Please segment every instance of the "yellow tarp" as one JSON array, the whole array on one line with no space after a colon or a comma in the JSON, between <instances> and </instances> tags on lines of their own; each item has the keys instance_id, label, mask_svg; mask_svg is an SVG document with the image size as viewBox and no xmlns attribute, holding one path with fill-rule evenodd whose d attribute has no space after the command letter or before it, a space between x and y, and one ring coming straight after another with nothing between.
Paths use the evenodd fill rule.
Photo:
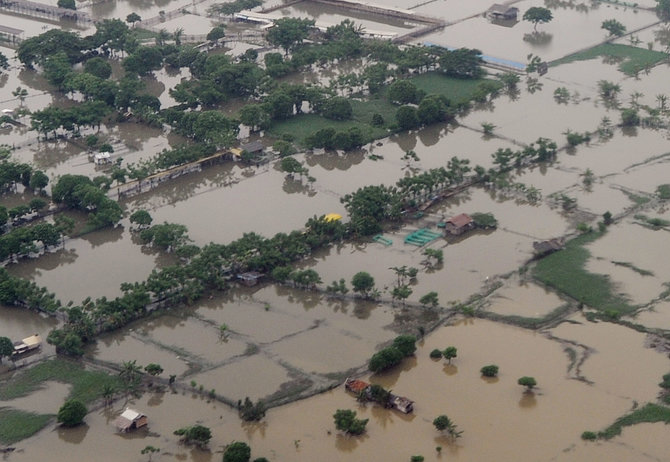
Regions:
<instances>
[{"instance_id":1,"label":"yellow tarp","mask_svg":"<svg viewBox=\"0 0 670 462\"><path fill-rule=\"evenodd\" d=\"M338 214L334 213L330 213L324 216L324 220L330 222L330 221L334 221L341 220L342 218L342 216Z\"/></svg>"}]
</instances>

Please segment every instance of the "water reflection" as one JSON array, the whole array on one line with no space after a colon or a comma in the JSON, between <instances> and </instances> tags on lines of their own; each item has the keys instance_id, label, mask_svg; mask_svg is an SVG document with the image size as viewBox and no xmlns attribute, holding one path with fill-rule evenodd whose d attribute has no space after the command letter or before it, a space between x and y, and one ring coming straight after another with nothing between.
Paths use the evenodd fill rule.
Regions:
<instances>
[{"instance_id":1,"label":"water reflection","mask_svg":"<svg viewBox=\"0 0 670 462\"><path fill-rule=\"evenodd\" d=\"M537 404L537 400L535 395L536 394L531 391L529 392L527 391L523 393L522 397L519 402L519 407L523 409L529 409L534 408Z\"/></svg>"},{"instance_id":2,"label":"water reflection","mask_svg":"<svg viewBox=\"0 0 670 462\"><path fill-rule=\"evenodd\" d=\"M89 427L86 423L82 424L72 428L63 427L58 425L57 432L59 439L67 443L78 445L83 441L87 434Z\"/></svg>"},{"instance_id":3,"label":"water reflection","mask_svg":"<svg viewBox=\"0 0 670 462\"><path fill-rule=\"evenodd\" d=\"M443 372L444 371L446 375L451 376L456 375L458 372L458 368L456 365L452 364L445 364L443 368Z\"/></svg>"}]
</instances>

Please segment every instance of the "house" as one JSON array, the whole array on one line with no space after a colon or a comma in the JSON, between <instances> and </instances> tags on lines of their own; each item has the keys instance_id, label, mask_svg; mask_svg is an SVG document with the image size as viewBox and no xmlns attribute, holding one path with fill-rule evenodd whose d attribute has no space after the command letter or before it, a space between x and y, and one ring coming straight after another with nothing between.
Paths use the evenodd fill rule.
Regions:
<instances>
[{"instance_id":1,"label":"house","mask_svg":"<svg viewBox=\"0 0 670 462\"><path fill-rule=\"evenodd\" d=\"M247 286L253 286L257 284L259 279L264 275L258 272L248 272L246 273L238 274L237 277L241 282L243 284Z\"/></svg>"},{"instance_id":2,"label":"house","mask_svg":"<svg viewBox=\"0 0 670 462\"><path fill-rule=\"evenodd\" d=\"M469 230L473 229L475 226L473 219L468 215L463 213L450 218L445 222L445 234L452 235L460 235Z\"/></svg>"},{"instance_id":3,"label":"house","mask_svg":"<svg viewBox=\"0 0 670 462\"><path fill-rule=\"evenodd\" d=\"M114 424L119 432L127 432L131 430L137 429L147 425L148 424L148 420L147 416L135 410L128 408L126 408L124 412L115 420Z\"/></svg>"},{"instance_id":4,"label":"house","mask_svg":"<svg viewBox=\"0 0 670 462\"><path fill-rule=\"evenodd\" d=\"M19 342L13 342L14 350L13 355L18 355L34 350L38 349L41 345L42 341L39 334L35 334L25 338Z\"/></svg>"},{"instance_id":5,"label":"house","mask_svg":"<svg viewBox=\"0 0 670 462\"><path fill-rule=\"evenodd\" d=\"M543 241L539 241L533 242L533 245L535 256L538 257L544 256L564 248L565 242L563 238L554 238L547 240Z\"/></svg>"},{"instance_id":6,"label":"house","mask_svg":"<svg viewBox=\"0 0 670 462\"><path fill-rule=\"evenodd\" d=\"M486 17L492 20L514 21L517 20L519 10L515 7L512 7L508 5L498 4L493 4L486 12Z\"/></svg>"},{"instance_id":7,"label":"house","mask_svg":"<svg viewBox=\"0 0 670 462\"><path fill-rule=\"evenodd\" d=\"M108 152L99 152L101 153L96 153L94 156L94 161L96 165L100 165L110 163L111 161L111 154Z\"/></svg>"},{"instance_id":8,"label":"house","mask_svg":"<svg viewBox=\"0 0 670 462\"><path fill-rule=\"evenodd\" d=\"M406 414L413 412L413 406L414 402L407 398L386 392L389 400L385 403L377 401L373 396L371 389L372 386L368 383L357 379L347 378L344 384L346 390L356 395L357 397L364 396L365 400L378 402L386 407L390 407Z\"/></svg>"},{"instance_id":9,"label":"house","mask_svg":"<svg viewBox=\"0 0 670 462\"><path fill-rule=\"evenodd\" d=\"M240 149L244 152L254 155L258 155L263 154L265 148L260 141L254 141L240 145Z\"/></svg>"}]
</instances>

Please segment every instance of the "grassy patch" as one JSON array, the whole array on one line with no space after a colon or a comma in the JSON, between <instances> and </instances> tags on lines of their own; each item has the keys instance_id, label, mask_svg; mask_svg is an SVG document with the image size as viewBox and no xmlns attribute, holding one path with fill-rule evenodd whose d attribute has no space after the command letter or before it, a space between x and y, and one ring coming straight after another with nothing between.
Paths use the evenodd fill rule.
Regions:
<instances>
[{"instance_id":1,"label":"grassy patch","mask_svg":"<svg viewBox=\"0 0 670 462\"><path fill-rule=\"evenodd\" d=\"M7 408L0 408L0 444L9 445L33 435L46 426L53 416L49 415L36 414Z\"/></svg>"},{"instance_id":2,"label":"grassy patch","mask_svg":"<svg viewBox=\"0 0 670 462\"><path fill-rule=\"evenodd\" d=\"M568 242L565 249L551 254L537 262L533 270L534 277L539 281L589 306L606 313L610 313L613 317L634 312L635 308L629 304L627 300L615 293L614 286L607 276L588 272L584 268L590 254L585 246L600 237L602 233L593 233L584 234Z\"/></svg>"},{"instance_id":3,"label":"grassy patch","mask_svg":"<svg viewBox=\"0 0 670 462\"><path fill-rule=\"evenodd\" d=\"M470 101L479 84L487 81L487 79L458 79L446 76L437 72L430 72L413 77L409 80L416 85L418 89L425 91L428 95L433 94L442 95L448 98L454 105L465 102ZM501 82L490 80L492 82L498 83L502 87Z\"/></svg>"},{"instance_id":4,"label":"grassy patch","mask_svg":"<svg viewBox=\"0 0 670 462\"><path fill-rule=\"evenodd\" d=\"M642 269L636 266L629 262L613 261L612 260L613 265L620 266L628 268L637 273L643 276L654 276L654 273L651 271Z\"/></svg>"},{"instance_id":5,"label":"grassy patch","mask_svg":"<svg viewBox=\"0 0 670 462\"><path fill-rule=\"evenodd\" d=\"M273 123L268 131L271 134L278 137L284 134L289 134L293 135L298 143L304 145L305 138L321 129L331 127L338 131L345 131L353 127L359 127L362 131L364 135L370 139L375 139L384 137L388 135L385 129L373 127L369 124L369 120L362 121L356 120L356 105L352 103L352 108L354 108L354 119L345 121L338 121L327 119L317 114L300 114L286 120Z\"/></svg>"},{"instance_id":6,"label":"grassy patch","mask_svg":"<svg viewBox=\"0 0 670 462\"><path fill-rule=\"evenodd\" d=\"M629 192L625 191L621 191L636 205L642 205L648 203L651 199L648 197L639 195Z\"/></svg>"},{"instance_id":7,"label":"grassy patch","mask_svg":"<svg viewBox=\"0 0 670 462\"><path fill-rule=\"evenodd\" d=\"M666 228L670 226L670 221L656 217L649 217L645 215L641 214L636 214L634 217L635 219L640 221L642 225L655 229Z\"/></svg>"},{"instance_id":8,"label":"grassy patch","mask_svg":"<svg viewBox=\"0 0 670 462\"><path fill-rule=\"evenodd\" d=\"M53 381L70 384L72 388L68 399L76 398L87 404L100 397L105 385L110 385L118 389L121 388L119 378L100 371L87 371L81 364L61 359L53 359L36 365L15 375L2 384L0 388L0 400L9 400L28 395L40 388L44 382Z\"/></svg>"},{"instance_id":9,"label":"grassy patch","mask_svg":"<svg viewBox=\"0 0 670 462\"><path fill-rule=\"evenodd\" d=\"M654 423L659 422L670 423L670 407L649 403L641 408L636 410L631 413L616 420L614 423L598 434L599 438L610 439L620 434L623 427L630 426L640 423Z\"/></svg>"},{"instance_id":10,"label":"grassy patch","mask_svg":"<svg viewBox=\"0 0 670 462\"><path fill-rule=\"evenodd\" d=\"M619 61L618 69L627 75L633 76L643 70L667 59L667 55L659 51L655 51L631 46L623 44L616 44L606 43L581 52L570 55L555 61L550 64L554 66L578 61L594 59L600 57L610 60L615 60Z\"/></svg>"}]
</instances>

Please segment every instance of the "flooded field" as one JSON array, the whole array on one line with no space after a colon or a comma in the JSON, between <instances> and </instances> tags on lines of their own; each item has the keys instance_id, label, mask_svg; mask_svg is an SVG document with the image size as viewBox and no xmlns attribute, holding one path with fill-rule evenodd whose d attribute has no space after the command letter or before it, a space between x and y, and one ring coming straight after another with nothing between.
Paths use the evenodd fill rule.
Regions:
<instances>
[{"instance_id":1,"label":"flooded field","mask_svg":"<svg viewBox=\"0 0 670 462\"><path fill-rule=\"evenodd\" d=\"M110 409L88 414L86 427L70 430L45 431L30 439L21 450L11 455L9 461L33 460L59 446L71 457L87 454L94 448L101 453L99 460L112 462L121 452L131 457L148 444L162 448L160 460L210 461L218 459L221 447L235 440L249 441L253 457L267 457L271 460L321 460L329 462L350 458L356 460L402 460L421 453L428 459L483 460L488 458L587 461L605 454L627 455L660 450L664 443L647 444L638 427L627 429L622 437L626 449L615 443L582 443L578 435L585 430L602 428L630 408L635 400L648 401L656 391L640 386L631 371L646 378L665 372L668 359L642 346L641 335L603 324L573 325L555 329L554 334L578 339L598 349L582 366L592 385L566 377L568 358L558 343L520 329L478 320L440 329L418 347L416 360L407 360L399 372L369 378L416 401L415 413L408 416L370 405L362 406L341 388L270 411L262 425L243 425L227 407L189 393L148 393L131 404L149 414L149 429L125 437L115 433L112 426L113 416L121 410L122 401ZM197 421L212 428L211 451L203 452L177 444L172 432L176 428ZM337 409L355 409L361 417L370 419L367 436L360 438L344 437L335 431L331 415ZM453 442L433 429L432 420L440 413L448 414L464 433L462 437ZM459 356L451 366L428 358L429 350L456 344ZM500 366L499 379L492 383L481 379L478 368L491 362ZM529 374L535 376L539 385L533 394L526 394L516 383L516 377ZM609 371L609 360L622 375L613 385L610 372L605 377L595 373L598 368ZM517 444L530 437L534 445ZM436 455L436 446L442 446L442 457ZM495 424L488 417L493 411L496 415ZM114 456L104 448L114 448Z\"/></svg>"},{"instance_id":2,"label":"flooded field","mask_svg":"<svg viewBox=\"0 0 670 462\"><path fill-rule=\"evenodd\" d=\"M612 441L585 442L579 437L585 430L598 432L632 409L657 400L660 378L670 370L667 354L651 348L645 334L614 323L588 321L573 301L533 282L518 269L533 259L533 242L574 233L578 220L594 226L606 210L619 217L669 178L668 128L623 130L614 126L612 138L565 149L567 130L595 132L605 116L616 126L634 94L637 102L655 108L667 90L670 67L665 62L632 79L617 70L617 64L599 58L554 67L530 86L522 76L518 93L505 93L473 108L456 121L391 136L348 153L316 150L296 154L315 181L288 177L274 161L261 165L224 162L172 180L119 201L126 216L117 227L66 240L64 248L7 266L9 272L46 287L64 302L120 295L120 283L145 280L152 270L173 263L174 258L141 245L127 218L134 210L147 209L155 222L186 224L194 244L227 243L250 231L266 236L301 229L309 218L330 213L348 214L339 199L365 185L392 185L401 178L446 165L453 155L488 169L495 166L491 155L498 149L519 150L543 136L554 140L560 149L556 161L509 173L511 181L538 188L544 198L533 205L522 197L489 187L473 187L430 207L423 216L383 232L390 246L360 238L320 250L296 266L316 270L322 279L319 289L342 278L350 289L352 275L364 270L372 275L382 297L375 302L270 283L209 294L191 306L158 313L100 337L86 349L86 362L116 368L126 361L163 366L162 379L176 375L177 387L117 401L109 408L95 407L81 427L66 430L52 423L4 458L10 461L97 459L101 462L147 460L139 452L149 444L161 449L153 460L205 462L220 461L224 446L235 440L249 442L253 456L275 461L408 460L419 453L429 461L517 460L589 462L595 460L665 460L669 451L666 426L643 424L627 428ZM551 6L554 20L537 28L525 20L508 27L491 23L481 15L492 5L483 1L378 0L380 4L446 20L449 25L419 41L481 49L484 54L525 63L530 52L550 61L604 41L601 22L614 17L639 37L641 47L665 48L665 28L651 11L602 2ZM609 227L605 235L588 245L587 271L608 276L617 291L641 309L630 321L650 329L670 329L668 232L643 226L640 218L629 214ZM407 415L360 403L340 388L325 391L351 374L360 375L370 357L400 332L417 333L435 328L419 341L416 355L391 372L361 377L415 400L415 413ZM19 127L0 128L0 142L14 147L13 158L44 170L53 182L65 172L94 176L108 171L93 164L81 139L40 141L24 116ZM197 14L178 14L155 27L205 35L216 22L205 13L212 2L118 0L80 3L94 18L124 18L134 11L145 20L181 8ZM0 78L2 108L40 110L52 104L67 108L73 101L56 93L39 72L23 70L15 57ZM139 124L104 124L98 134L115 147L113 157L133 164L186 141L183 137ZM348 16L367 29L403 34L416 25L399 20L354 13L321 4L302 2L276 10L276 18L295 14L333 25ZM435 240L421 248L405 243L404 238L421 227L441 232L436 223L459 213L493 213L499 228ZM448 307L482 296L481 308L493 315L539 318L569 304L572 315L536 332L448 312ZM18 308L0 306L0 335L17 340L36 332L45 337L59 322ZM47 381L41 391L0 405L38 413L55 413L70 392L68 385ZM157 71L142 80L166 108L176 103L168 91L191 74L188 68ZM248 397L276 404L310 396L269 410L262 423L243 423L229 404ZM336 409L353 409L369 421L366 436L346 437L335 430L332 416ZM178 444L174 429L198 422L211 428L214 437L205 451ZM361 61L314 68L285 81L326 84L340 73L358 70ZM121 436L112 423L127 404L149 415L149 429ZM405 306L390 295L397 278L392 268L404 265L420 269ZM17 24L29 38L57 25L2 13L6 24ZM431 421L445 413L465 432L454 441L436 431ZM603 104L597 84L604 79L620 85L619 107ZM430 350L456 346L459 355L451 362L429 359ZM425 248L443 251L444 262L430 269L423 264ZM666 204L651 203L641 214L670 220ZM576 212L564 212L554 198L562 193L577 200ZM45 341L40 352L15 364L20 367L56 353ZM13 206L30 199L21 191L2 197L2 205ZM528 394L516 381L524 375L536 377L539 386ZM479 370L488 363L500 366L499 377L485 381ZM438 308L420 307L421 296L437 292ZM235 55L252 46L239 42L217 52ZM220 109L233 117L244 102L235 99ZM29 90L24 102L10 94L19 85ZM553 95L562 86L571 96L561 104ZM523 1L514 4L522 12L542 2ZM246 30L245 24L226 24L230 33ZM492 136L483 135L482 124L494 124ZM593 171L593 185L584 185L585 171ZM402 159L408 150L416 151L417 160ZM640 7L653 8L656 2L645 0ZM115 61L115 77L124 72ZM4 359L2 372L14 365Z\"/></svg>"}]
</instances>

